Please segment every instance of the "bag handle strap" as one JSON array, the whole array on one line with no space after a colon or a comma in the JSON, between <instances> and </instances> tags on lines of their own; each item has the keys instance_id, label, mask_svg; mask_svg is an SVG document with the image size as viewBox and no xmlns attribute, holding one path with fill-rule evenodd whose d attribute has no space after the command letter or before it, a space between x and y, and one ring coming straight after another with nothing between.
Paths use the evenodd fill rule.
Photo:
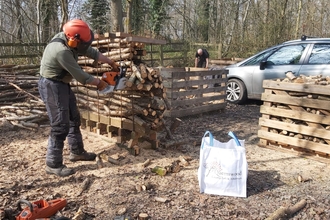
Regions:
<instances>
[{"instance_id":1,"label":"bag handle strap","mask_svg":"<svg viewBox=\"0 0 330 220\"><path fill-rule=\"evenodd\" d=\"M236 135L231 131L229 131L228 135L234 139L237 146L241 146L241 144Z\"/></svg>"},{"instance_id":2,"label":"bag handle strap","mask_svg":"<svg viewBox=\"0 0 330 220\"><path fill-rule=\"evenodd\" d=\"M203 149L204 143L204 139L208 134L210 138L210 146L213 146L213 136L211 132L210 131L206 131L204 134L203 139L203 144L202 142L201 147ZM233 138L237 146L241 146L241 144L236 135L231 131L229 131L228 135Z\"/></svg>"},{"instance_id":3,"label":"bag handle strap","mask_svg":"<svg viewBox=\"0 0 330 220\"><path fill-rule=\"evenodd\" d=\"M208 134L210 138L210 146L213 146L213 136L211 132L210 131L206 131L204 134L203 139L203 144L202 142L201 147L203 149L204 143L204 139Z\"/></svg>"}]
</instances>

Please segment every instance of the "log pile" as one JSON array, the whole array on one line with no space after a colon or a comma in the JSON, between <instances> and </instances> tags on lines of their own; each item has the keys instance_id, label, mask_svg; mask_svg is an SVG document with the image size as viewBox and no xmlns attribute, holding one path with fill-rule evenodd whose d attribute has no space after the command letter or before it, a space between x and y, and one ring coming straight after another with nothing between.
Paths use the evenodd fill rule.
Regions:
<instances>
[{"instance_id":1,"label":"log pile","mask_svg":"<svg viewBox=\"0 0 330 220\"><path fill-rule=\"evenodd\" d=\"M289 149L294 152L299 152L314 159L316 156L329 158L330 150L329 146L330 144L330 112L329 108L330 104L330 77L323 77L322 75L308 76L296 76L291 72L287 72L285 79L269 80L264 80L264 84L265 91L262 95L263 104L260 109L262 116L259 120L259 124L261 128L258 132L260 140L260 146L277 146L283 149Z\"/></svg>"},{"instance_id":2,"label":"log pile","mask_svg":"<svg viewBox=\"0 0 330 220\"><path fill-rule=\"evenodd\" d=\"M147 77L131 81L132 75L129 78L127 82L127 88L124 90L118 91L105 95L98 93L96 90L80 84L75 81L71 82L72 88L76 95L78 104L80 109L89 111L106 116L113 117L122 117L133 120L140 125L144 127L148 127L154 130L162 129L163 122L163 117L164 113L167 108L166 101L166 89L162 84L162 78L156 70L151 73L149 71L150 79Z\"/></svg>"},{"instance_id":3,"label":"log pile","mask_svg":"<svg viewBox=\"0 0 330 220\"><path fill-rule=\"evenodd\" d=\"M45 107L39 96L37 83L39 79L38 73L39 69L39 65L20 65L16 66L12 65L2 65L0 68L0 121L2 122L9 121L12 125L31 130L35 130L39 128L40 123L48 120Z\"/></svg>"},{"instance_id":4,"label":"log pile","mask_svg":"<svg viewBox=\"0 0 330 220\"><path fill-rule=\"evenodd\" d=\"M310 76L306 76L302 75L297 77L293 75L293 73L289 71L286 74L287 77L283 79L278 79L275 81L282 82L299 83L321 85L330 85L330 77L324 77L321 75ZM288 105L281 103L272 103L270 107L286 110L296 109L304 112L322 116L322 115L326 116L330 115L330 111L327 110L308 107L293 107L293 105ZM270 132L279 134L300 139L303 139L317 143L330 144L330 140L325 140L320 138L314 137L312 135L307 135L299 133L291 132L286 130L270 129ZM287 94L292 97L303 97L308 99L312 99L329 100L330 102L330 97L320 95L301 92L287 91ZM283 122L291 124L309 126L315 125L304 120L299 120L290 118L274 116L269 117L271 120ZM328 125L318 125L315 127L323 128L330 131L330 124ZM280 94L280 92L277 93Z\"/></svg>"},{"instance_id":5,"label":"log pile","mask_svg":"<svg viewBox=\"0 0 330 220\"><path fill-rule=\"evenodd\" d=\"M102 95L87 86L83 86L74 81L71 83L73 90L77 96L77 101L80 109L91 111L97 114L110 117L121 117L132 120L142 126L150 128L154 130L159 130L163 129L164 121L163 116L167 106L166 88L164 87L162 78L159 70L148 66L141 61L141 57L146 55L145 47L145 43L154 42L153 39L138 37L133 37L127 34L120 33L108 34L106 38L97 36L92 46L100 51L104 55L115 61L119 65L124 65L128 66L126 74L127 81L125 90L119 91L106 95ZM100 78L104 72L111 71L111 67L107 64L101 64L97 63L81 55L78 59L78 63L84 71Z\"/></svg>"}]
</instances>

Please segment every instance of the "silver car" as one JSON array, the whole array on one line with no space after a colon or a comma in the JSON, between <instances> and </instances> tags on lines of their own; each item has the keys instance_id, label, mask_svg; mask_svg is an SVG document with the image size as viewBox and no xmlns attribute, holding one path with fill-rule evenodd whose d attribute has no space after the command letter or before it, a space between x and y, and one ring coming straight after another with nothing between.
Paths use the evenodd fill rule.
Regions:
<instances>
[{"instance_id":1,"label":"silver car","mask_svg":"<svg viewBox=\"0 0 330 220\"><path fill-rule=\"evenodd\" d=\"M309 38L303 35L300 40L288 41L276 46L267 49L238 63L226 67L228 70L227 97L227 101L236 104L242 104L248 99L253 99L260 100L264 90L262 85L264 80L267 79L286 78L285 73L288 71L292 71L296 76L301 75L317 75L330 76L330 38Z\"/></svg>"}]
</instances>

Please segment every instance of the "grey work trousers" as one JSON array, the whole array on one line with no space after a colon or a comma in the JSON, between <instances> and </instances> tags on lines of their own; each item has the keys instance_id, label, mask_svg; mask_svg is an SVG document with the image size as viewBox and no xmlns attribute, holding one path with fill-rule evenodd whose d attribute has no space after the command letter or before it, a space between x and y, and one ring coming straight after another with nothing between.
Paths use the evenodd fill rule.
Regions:
<instances>
[{"instance_id":1,"label":"grey work trousers","mask_svg":"<svg viewBox=\"0 0 330 220\"><path fill-rule=\"evenodd\" d=\"M69 84L59 81L41 77L38 83L38 87L41 98L45 104L50 122L51 129L48 142L46 157L46 165L53 168L57 168L63 165L63 148L65 139L67 138L70 151L75 154L80 154L84 151L84 147L80 127L81 122L80 119L80 115L77 107L76 98Z\"/></svg>"}]
</instances>

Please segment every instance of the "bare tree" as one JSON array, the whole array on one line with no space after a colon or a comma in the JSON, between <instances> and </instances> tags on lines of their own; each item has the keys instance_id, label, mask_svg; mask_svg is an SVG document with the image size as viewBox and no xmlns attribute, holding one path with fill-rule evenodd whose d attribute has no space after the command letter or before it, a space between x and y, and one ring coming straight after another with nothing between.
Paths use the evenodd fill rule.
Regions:
<instances>
[{"instance_id":1,"label":"bare tree","mask_svg":"<svg viewBox=\"0 0 330 220\"><path fill-rule=\"evenodd\" d=\"M68 17L68 0L60 0L61 10L61 21L59 29L61 30L64 24L69 20Z\"/></svg>"},{"instance_id":2,"label":"bare tree","mask_svg":"<svg viewBox=\"0 0 330 220\"><path fill-rule=\"evenodd\" d=\"M123 32L124 29L122 20L123 16L122 7L122 1L120 0L110 0L110 21L112 30L110 31L117 32Z\"/></svg>"}]
</instances>

